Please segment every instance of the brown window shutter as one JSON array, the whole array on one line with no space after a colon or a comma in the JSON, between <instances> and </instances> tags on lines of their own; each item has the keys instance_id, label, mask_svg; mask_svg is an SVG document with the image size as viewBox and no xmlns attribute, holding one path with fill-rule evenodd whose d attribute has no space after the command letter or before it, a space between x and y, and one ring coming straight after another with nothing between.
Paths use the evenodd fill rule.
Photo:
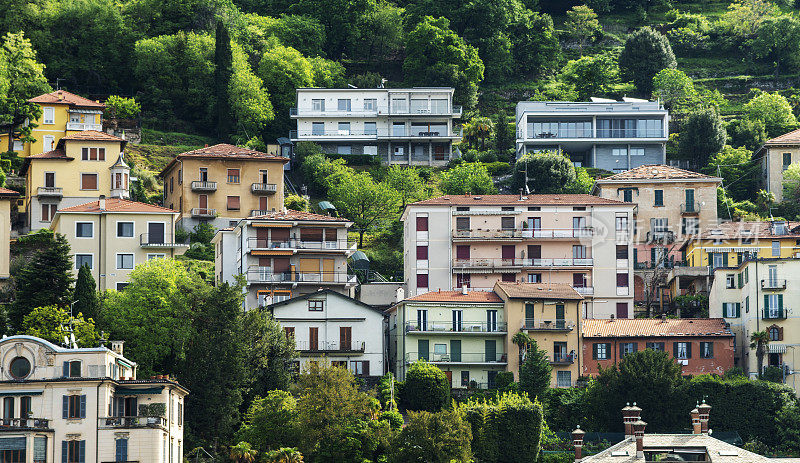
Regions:
<instances>
[{"instance_id":1,"label":"brown window shutter","mask_svg":"<svg viewBox=\"0 0 800 463\"><path fill-rule=\"evenodd\" d=\"M368 376L370 375L369 368L369 361L363 361L362 375L364 376Z\"/></svg>"},{"instance_id":2,"label":"brown window shutter","mask_svg":"<svg viewBox=\"0 0 800 463\"><path fill-rule=\"evenodd\" d=\"M783 327L779 327L778 330L778 337L779 341L783 341L784 337L783 336Z\"/></svg>"},{"instance_id":3,"label":"brown window shutter","mask_svg":"<svg viewBox=\"0 0 800 463\"><path fill-rule=\"evenodd\" d=\"M239 210L240 206L240 200L239 196L227 196L227 209L232 210Z\"/></svg>"},{"instance_id":4,"label":"brown window shutter","mask_svg":"<svg viewBox=\"0 0 800 463\"><path fill-rule=\"evenodd\" d=\"M98 148L98 160L103 161L105 160L105 148Z\"/></svg>"},{"instance_id":5,"label":"brown window shutter","mask_svg":"<svg viewBox=\"0 0 800 463\"><path fill-rule=\"evenodd\" d=\"M49 215L50 209L50 205L48 204L42 204L41 207L42 216L41 220L46 222L50 220Z\"/></svg>"}]
</instances>

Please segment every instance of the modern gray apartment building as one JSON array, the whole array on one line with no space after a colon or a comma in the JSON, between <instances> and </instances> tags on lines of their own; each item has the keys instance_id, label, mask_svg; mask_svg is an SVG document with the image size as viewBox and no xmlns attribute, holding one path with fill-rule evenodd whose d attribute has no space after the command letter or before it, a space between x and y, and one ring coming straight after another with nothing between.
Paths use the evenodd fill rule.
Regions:
<instances>
[{"instance_id":1,"label":"modern gray apartment building","mask_svg":"<svg viewBox=\"0 0 800 463\"><path fill-rule=\"evenodd\" d=\"M561 150L578 166L599 168L618 173L643 165L666 164L666 143L668 139L668 113L659 102L626 98L622 101L596 99L590 102L536 101L519 102L516 107L516 138L517 158L524 154L550 150Z\"/></svg>"}]
</instances>

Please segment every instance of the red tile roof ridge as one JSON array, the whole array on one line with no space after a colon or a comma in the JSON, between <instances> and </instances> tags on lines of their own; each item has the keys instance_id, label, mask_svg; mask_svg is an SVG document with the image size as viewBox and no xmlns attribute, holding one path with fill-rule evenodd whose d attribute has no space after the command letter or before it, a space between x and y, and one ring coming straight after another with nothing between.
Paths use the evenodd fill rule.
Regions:
<instances>
[{"instance_id":1,"label":"red tile roof ridge","mask_svg":"<svg viewBox=\"0 0 800 463\"><path fill-rule=\"evenodd\" d=\"M618 318L614 319L583 319L583 337L671 337L694 336L733 336L724 319L720 318L667 319L661 318L643 318L623 319Z\"/></svg>"},{"instance_id":2,"label":"red tile roof ridge","mask_svg":"<svg viewBox=\"0 0 800 463\"><path fill-rule=\"evenodd\" d=\"M600 183L609 183L613 181L654 180L707 180L712 181L719 178L700 173L662 164L650 164L644 165L606 177L596 180Z\"/></svg>"},{"instance_id":3,"label":"red tile roof ridge","mask_svg":"<svg viewBox=\"0 0 800 463\"><path fill-rule=\"evenodd\" d=\"M118 212L131 212L154 213L177 213L177 211L160 206L119 198L105 198L106 203L104 211L109 213ZM95 200L86 203L61 209L57 212L95 213L101 211L99 205L99 200Z\"/></svg>"},{"instance_id":4,"label":"red tile roof ridge","mask_svg":"<svg viewBox=\"0 0 800 463\"><path fill-rule=\"evenodd\" d=\"M323 215L309 212L286 209L288 210L270 212L266 214L248 217L248 220L256 220L260 219L271 220L303 220L326 221L348 222L348 219L341 217L336 217Z\"/></svg>"},{"instance_id":5,"label":"red tile roof ridge","mask_svg":"<svg viewBox=\"0 0 800 463\"><path fill-rule=\"evenodd\" d=\"M88 107L102 109L107 105L98 102L64 90L55 90L55 91L36 96L28 100L30 102L44 104L68 104L80 107Z\"/></svg>"},{"instance_id":6,"label":"red tile roof ridge","mask_svg":"<svg viewBox=\"0 0 800 463\"><path fill-rule=\"evenodd\" d=\"M519 204L524 205L576 205L580 206L593 205L628 205L634 207L631 203L585 194L550 194L502 195L482 195L466 194L464 195L446 195L410 203L409 206L420 205L502 205L510 206Z\"/></svg>"},{"instance_id":7,"label":"red tile roof ridge","mask_svg":"<svg viewBox=\"0 0 800 463\"><path fill-rule=\"evenodd\" d=\"M475 302L502 303L502 299L497 294L492 291L468 291L465 295L462 290L456 291L443 291L433 291L425 293L409 298L404 299L407 301L430 302Z\"/></svg>"}]
</instances>

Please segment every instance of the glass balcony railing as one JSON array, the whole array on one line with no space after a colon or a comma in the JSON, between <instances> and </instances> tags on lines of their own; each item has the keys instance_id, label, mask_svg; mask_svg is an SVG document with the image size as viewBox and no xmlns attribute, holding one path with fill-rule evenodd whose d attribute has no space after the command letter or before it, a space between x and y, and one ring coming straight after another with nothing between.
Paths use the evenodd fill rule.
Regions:
<instances>
[{"instance_id":1,"label":"glass balcony railing","mask_svg":"<svg viewBox=\"0 0 800 463\"><path fill-rule=\"evenodd\" d=\"M434 322L430 321L422 324L415 322L406 322L406 332L415 332L434 333L441 332L452 333L456 332L473 333L505 333L507 326L505 322L468 321L456 322Z\"/></svg>"}]
</instances>

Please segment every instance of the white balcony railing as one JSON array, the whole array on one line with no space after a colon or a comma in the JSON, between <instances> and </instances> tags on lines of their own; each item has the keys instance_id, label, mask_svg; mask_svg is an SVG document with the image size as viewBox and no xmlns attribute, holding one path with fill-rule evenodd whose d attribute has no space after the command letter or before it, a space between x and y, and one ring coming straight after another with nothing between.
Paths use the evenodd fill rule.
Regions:
<instances>
[{"instance_id":1,"label":"white balcony railing","mask_svg":"<svg viewBox=\"0 0 800 463\"><path fill-rule=\"evenodd\" d=\"M102 131L102 124L85 123L71 122L67 122L67 130L84 131L89 130Z\"/></svg>"},{"instance_id":2,"label":"white balcony railing","mask_svg":"<svg viewBox=\"0 0 800 463\"><path fill-rule=\"evenodd\" d=\"M504 268L513 267L517 268L528 267L589 267L593 265L593 258L510 258L506 259L502 258L478 258L462 259L456 258L453 262L453 268Z\"/></svg>"}]
</instances>

